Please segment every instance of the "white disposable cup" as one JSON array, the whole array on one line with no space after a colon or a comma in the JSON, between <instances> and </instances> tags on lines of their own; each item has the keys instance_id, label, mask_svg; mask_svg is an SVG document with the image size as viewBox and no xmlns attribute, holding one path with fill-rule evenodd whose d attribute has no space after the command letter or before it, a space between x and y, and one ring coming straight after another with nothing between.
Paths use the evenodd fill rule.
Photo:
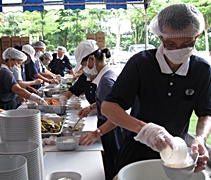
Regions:
<instances>
[{"instance_id":1,"label":"white disposable cup","mask_svg":"<svg viewBox=\"0 0 211 180\"><path fill-rule=\"evenodd\" d=\"M179 137L175 137L174 136L173 141L177 148L178 149L174 150L168 145L167 146L165 149L160 152L161 159L167 164L171 164L169 165L175 164L179 164L185 161L188 154L188 149L187 145L183 139Z\"/></svg>"}]
</instances>

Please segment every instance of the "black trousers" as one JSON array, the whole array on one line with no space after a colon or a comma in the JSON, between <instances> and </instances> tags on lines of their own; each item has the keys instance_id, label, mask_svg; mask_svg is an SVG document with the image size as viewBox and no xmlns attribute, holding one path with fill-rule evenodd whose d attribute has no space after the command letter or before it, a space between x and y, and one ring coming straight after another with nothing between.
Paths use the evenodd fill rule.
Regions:
<instances>
[{"instance_id":1,"label":"black trousers","mask_svg":"<svg viewBox=\"0 0 211 180\"><path fill-rule=\"evenodd\" d=\"M116 166L114 172L115 175L113 176L117 175L120 170L125 166L131 163L143 160L156 159L160 159L160 157L159 153L153 150L147 146L143 144L138 141L135 141L133 137L130 136L125 138L121 147L118 153L117 159L116 162Z\"/></svg>"},{"instance_id":2,"label":"black trousers","mask_svg":"<svg viewBox=\"0 0 211 180\"><path fill-rule=\"evenodd\" d=\"M116 160L119 149L123 139L120 128L118 127L116 127L116 128L102 136L101 139L104 150L102 153L104 168L106 180L112 180L114 176L114 171L116 164ZM97 128L98 127L100 126L107 121L99 119L98 120Z\"/></svg>"}]
</instances>

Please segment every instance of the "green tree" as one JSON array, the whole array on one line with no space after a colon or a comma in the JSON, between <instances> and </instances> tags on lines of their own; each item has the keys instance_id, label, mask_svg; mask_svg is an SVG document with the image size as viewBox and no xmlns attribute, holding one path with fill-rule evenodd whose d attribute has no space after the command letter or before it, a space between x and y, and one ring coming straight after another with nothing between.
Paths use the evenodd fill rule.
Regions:
<instances>
[{"instance_id":1,"label":"green tree","mask_svg":"<svg viewBox=\"0 0 211 180\"><path fill-rule=\"evenodd\" d=\"M204 37L205 44L205 49L201 49L201 45L199 45L200 50L204 50L206 49L207 52L211 50L210 48L209 50L209 37L208 33L211 28L211 5L210 0L199 0L201 1L193 0L182 0L183 2L188 3L189 3L195 6L201 11L203 15L205 20ZM203 40L203 37L202 38Z\"/></svg>"}]
</instances>

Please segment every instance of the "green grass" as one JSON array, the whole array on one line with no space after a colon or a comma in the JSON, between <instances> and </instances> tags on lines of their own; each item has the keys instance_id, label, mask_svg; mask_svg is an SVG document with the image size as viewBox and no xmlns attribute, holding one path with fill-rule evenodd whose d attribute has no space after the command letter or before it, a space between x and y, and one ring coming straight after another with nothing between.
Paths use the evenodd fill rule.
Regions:
<instances>
[{"instance_id":1,"label":"green grass","mask_svg":"<svg viewBox=\"0 0 211 180\"><path fill-rule=\"evenodd\" d=\"M189 127L189 131L195 135L196 133L196 126L198 118L193 111L191 118ZM211 136L209 136L207 140L207 144L211 145Z\"/></svg>"}]
</instances>

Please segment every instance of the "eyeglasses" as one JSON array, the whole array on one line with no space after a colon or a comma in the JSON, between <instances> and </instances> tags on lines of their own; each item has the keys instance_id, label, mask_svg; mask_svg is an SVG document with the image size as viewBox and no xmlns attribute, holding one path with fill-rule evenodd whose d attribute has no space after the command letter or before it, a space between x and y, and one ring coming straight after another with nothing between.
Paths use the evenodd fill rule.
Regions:
<instances>
[{"instance_id":1,"label":"eyeglasses","mask_svg":"<svg viewBox=\"0 0 211 180\"><path fill-rule=\"evenodd\" d=\"M167 42L163 41L164 46L169 50L181 49L191 47L193 47L195 43L195 39L194 41L186 43L186 42L180 45L180 47L177 47L176 43L175 43L171 41L165 41Z\"/></svg>"}]
</instances>

